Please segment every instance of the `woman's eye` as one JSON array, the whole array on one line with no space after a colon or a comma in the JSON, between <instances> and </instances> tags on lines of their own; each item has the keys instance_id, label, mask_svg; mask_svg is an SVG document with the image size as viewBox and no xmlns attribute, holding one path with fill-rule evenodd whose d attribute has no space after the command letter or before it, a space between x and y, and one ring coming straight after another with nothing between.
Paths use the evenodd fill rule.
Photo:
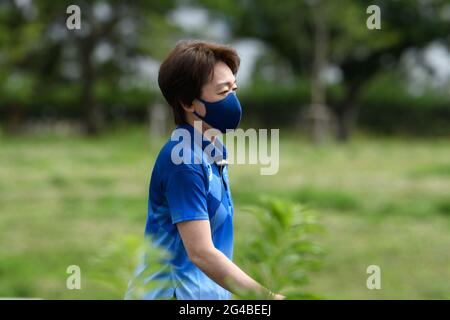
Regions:
<instances>
[{"instance_id":1,"label":"woman's eye","mask_svg":"<svg viewBox=\"0 0 450 320\"><path fill-rule=\"evenodd\" d=\"M228 89L229 90L225 90L219 93L219 95L226 95L230 90ZM232 91L236 91L237 89L237 87L235 87L231 89Z\"/></svg>"}]
</instances>

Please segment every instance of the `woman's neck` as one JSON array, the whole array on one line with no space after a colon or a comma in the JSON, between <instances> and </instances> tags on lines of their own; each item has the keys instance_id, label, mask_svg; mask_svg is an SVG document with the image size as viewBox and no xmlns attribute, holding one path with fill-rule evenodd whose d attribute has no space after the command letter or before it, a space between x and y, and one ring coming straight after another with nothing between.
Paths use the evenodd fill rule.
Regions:
<instances>
[{"instance_id":1,"label":"woman's neck","mask_svg":"<svg viewBox=\"0 0 450 320\"><path fill-rule=\"evenodd\" d=\"M188 121L187 122L196 130L200 131L199 129L201 129L201 131L203 137L204 137L211 142L214 143L215 140L217 136L214 133L215 130L208 130L212 128L209 128L202 120L201 123L201 128L200 127L198 123L200 120L188 119Z\"/></svg>"}]
</instances>

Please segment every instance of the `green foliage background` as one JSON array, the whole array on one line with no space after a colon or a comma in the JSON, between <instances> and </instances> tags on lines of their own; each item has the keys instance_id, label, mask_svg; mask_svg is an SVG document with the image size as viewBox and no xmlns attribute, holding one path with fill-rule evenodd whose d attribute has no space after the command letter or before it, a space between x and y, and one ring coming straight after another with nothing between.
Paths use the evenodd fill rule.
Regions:
<instances>
[{"instance_id":1,"label":"green foliage background","mask_svg":"<svg viewBox=\"0 0 450 320\"><path fill-rule=\"evenodd\" d=\"M317 212L316 218L322 230L318 233L307 234L307 238L323 249L318 261L320 268L313 264L310 269L299 268L300 276L304 273L310 279L296 288L310 297L338 299L414 299L449 299L449 282L450 206L447 193L450 188L449 143L446 139L426 140L405 140L401 138L370 138L360 135L347 145L314 146L298 136L284 132L280 144L280 172L274 176L259 176L259 166L230 166L230 177L236 210L235 218L236 258L249 272L265 281L267 272L282 276L291 274L267 251L255 261L251 253L259 237L266 239L273 230L285 230L279 234L274 234L274 241L295 241L301 229L283 227L277 220L277 212L293 210L296 214L292 221L308 219L310 213ZM0 296L35 297L50 299L101 299L122 298L128 282L126 275L134 271L136 257L133 252L142 242L147 211L146 195L152 165L163 140L149 137L147 129L142 127L123 127L104 134L95 139L74 135L39 134L32 136L0 137ZM373 264L380 265L382 272L382 290L366 289L366 267ZM82 290L66 290L67 267L74 264L80 266L82 273ZM261 203L261 194L306 206L302 209L275 203L253 211L247 208ZM96 277L105 270L103 277L114 279L108 287ZM265 242L269 249L282 255L282 248L273 243ZM113 244L124 235L132 235L130 250L127 241ZM269 271L259 267L267 258ZM294 263L301 263L305 255L300 255ZM262 221L272 221L265 226Z\"/></svg>"}]
</instances>

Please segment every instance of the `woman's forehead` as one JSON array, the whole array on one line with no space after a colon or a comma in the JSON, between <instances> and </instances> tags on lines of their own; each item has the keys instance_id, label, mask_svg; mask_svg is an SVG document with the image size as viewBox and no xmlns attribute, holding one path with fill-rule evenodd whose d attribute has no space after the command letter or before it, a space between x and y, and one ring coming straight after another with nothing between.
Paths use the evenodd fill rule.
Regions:
<instances>
[{"instance_id":1,"label":"woman's forehead","mask_svg":"<svg viewBox=\"0 0 450 320\"><path fill-rule=\"evenodd\" d=\"M228 65L221 61L215 64L214 71L212 82L212 85L217 86L233 83L235 82L235 77Z\"/></svg>"}]
</instances>

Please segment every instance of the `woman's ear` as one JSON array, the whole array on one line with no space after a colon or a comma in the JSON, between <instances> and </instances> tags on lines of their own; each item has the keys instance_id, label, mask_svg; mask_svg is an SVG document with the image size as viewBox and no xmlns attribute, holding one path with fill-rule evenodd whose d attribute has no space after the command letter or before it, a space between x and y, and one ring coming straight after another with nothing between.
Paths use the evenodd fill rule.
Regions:
<instances>
[{"instance_id":1,"label":"woman's ear","mask_svg":"<svg viewBox=\"0 0 450 320\"><path fill-rule=\"evenodd\" d=\"M197 112L200 116L204 117L206 113L206 111L204 103L198 100L199 99L194 99L194 100L192 104L193 110Z\"/></svg>"},{"instance_id":2,"label":"woman's ear","mask_svg":"<svg viewBox=\"0 0 450 320\"><path fill-rule=\"evenodd\" d=\"M193 101L191 105L187 105L181 102L180 103L180 104L184 110L184 111L189 112L191 113L195 111L194 108L194 103Z\"/></svg>"}]
</instances>

